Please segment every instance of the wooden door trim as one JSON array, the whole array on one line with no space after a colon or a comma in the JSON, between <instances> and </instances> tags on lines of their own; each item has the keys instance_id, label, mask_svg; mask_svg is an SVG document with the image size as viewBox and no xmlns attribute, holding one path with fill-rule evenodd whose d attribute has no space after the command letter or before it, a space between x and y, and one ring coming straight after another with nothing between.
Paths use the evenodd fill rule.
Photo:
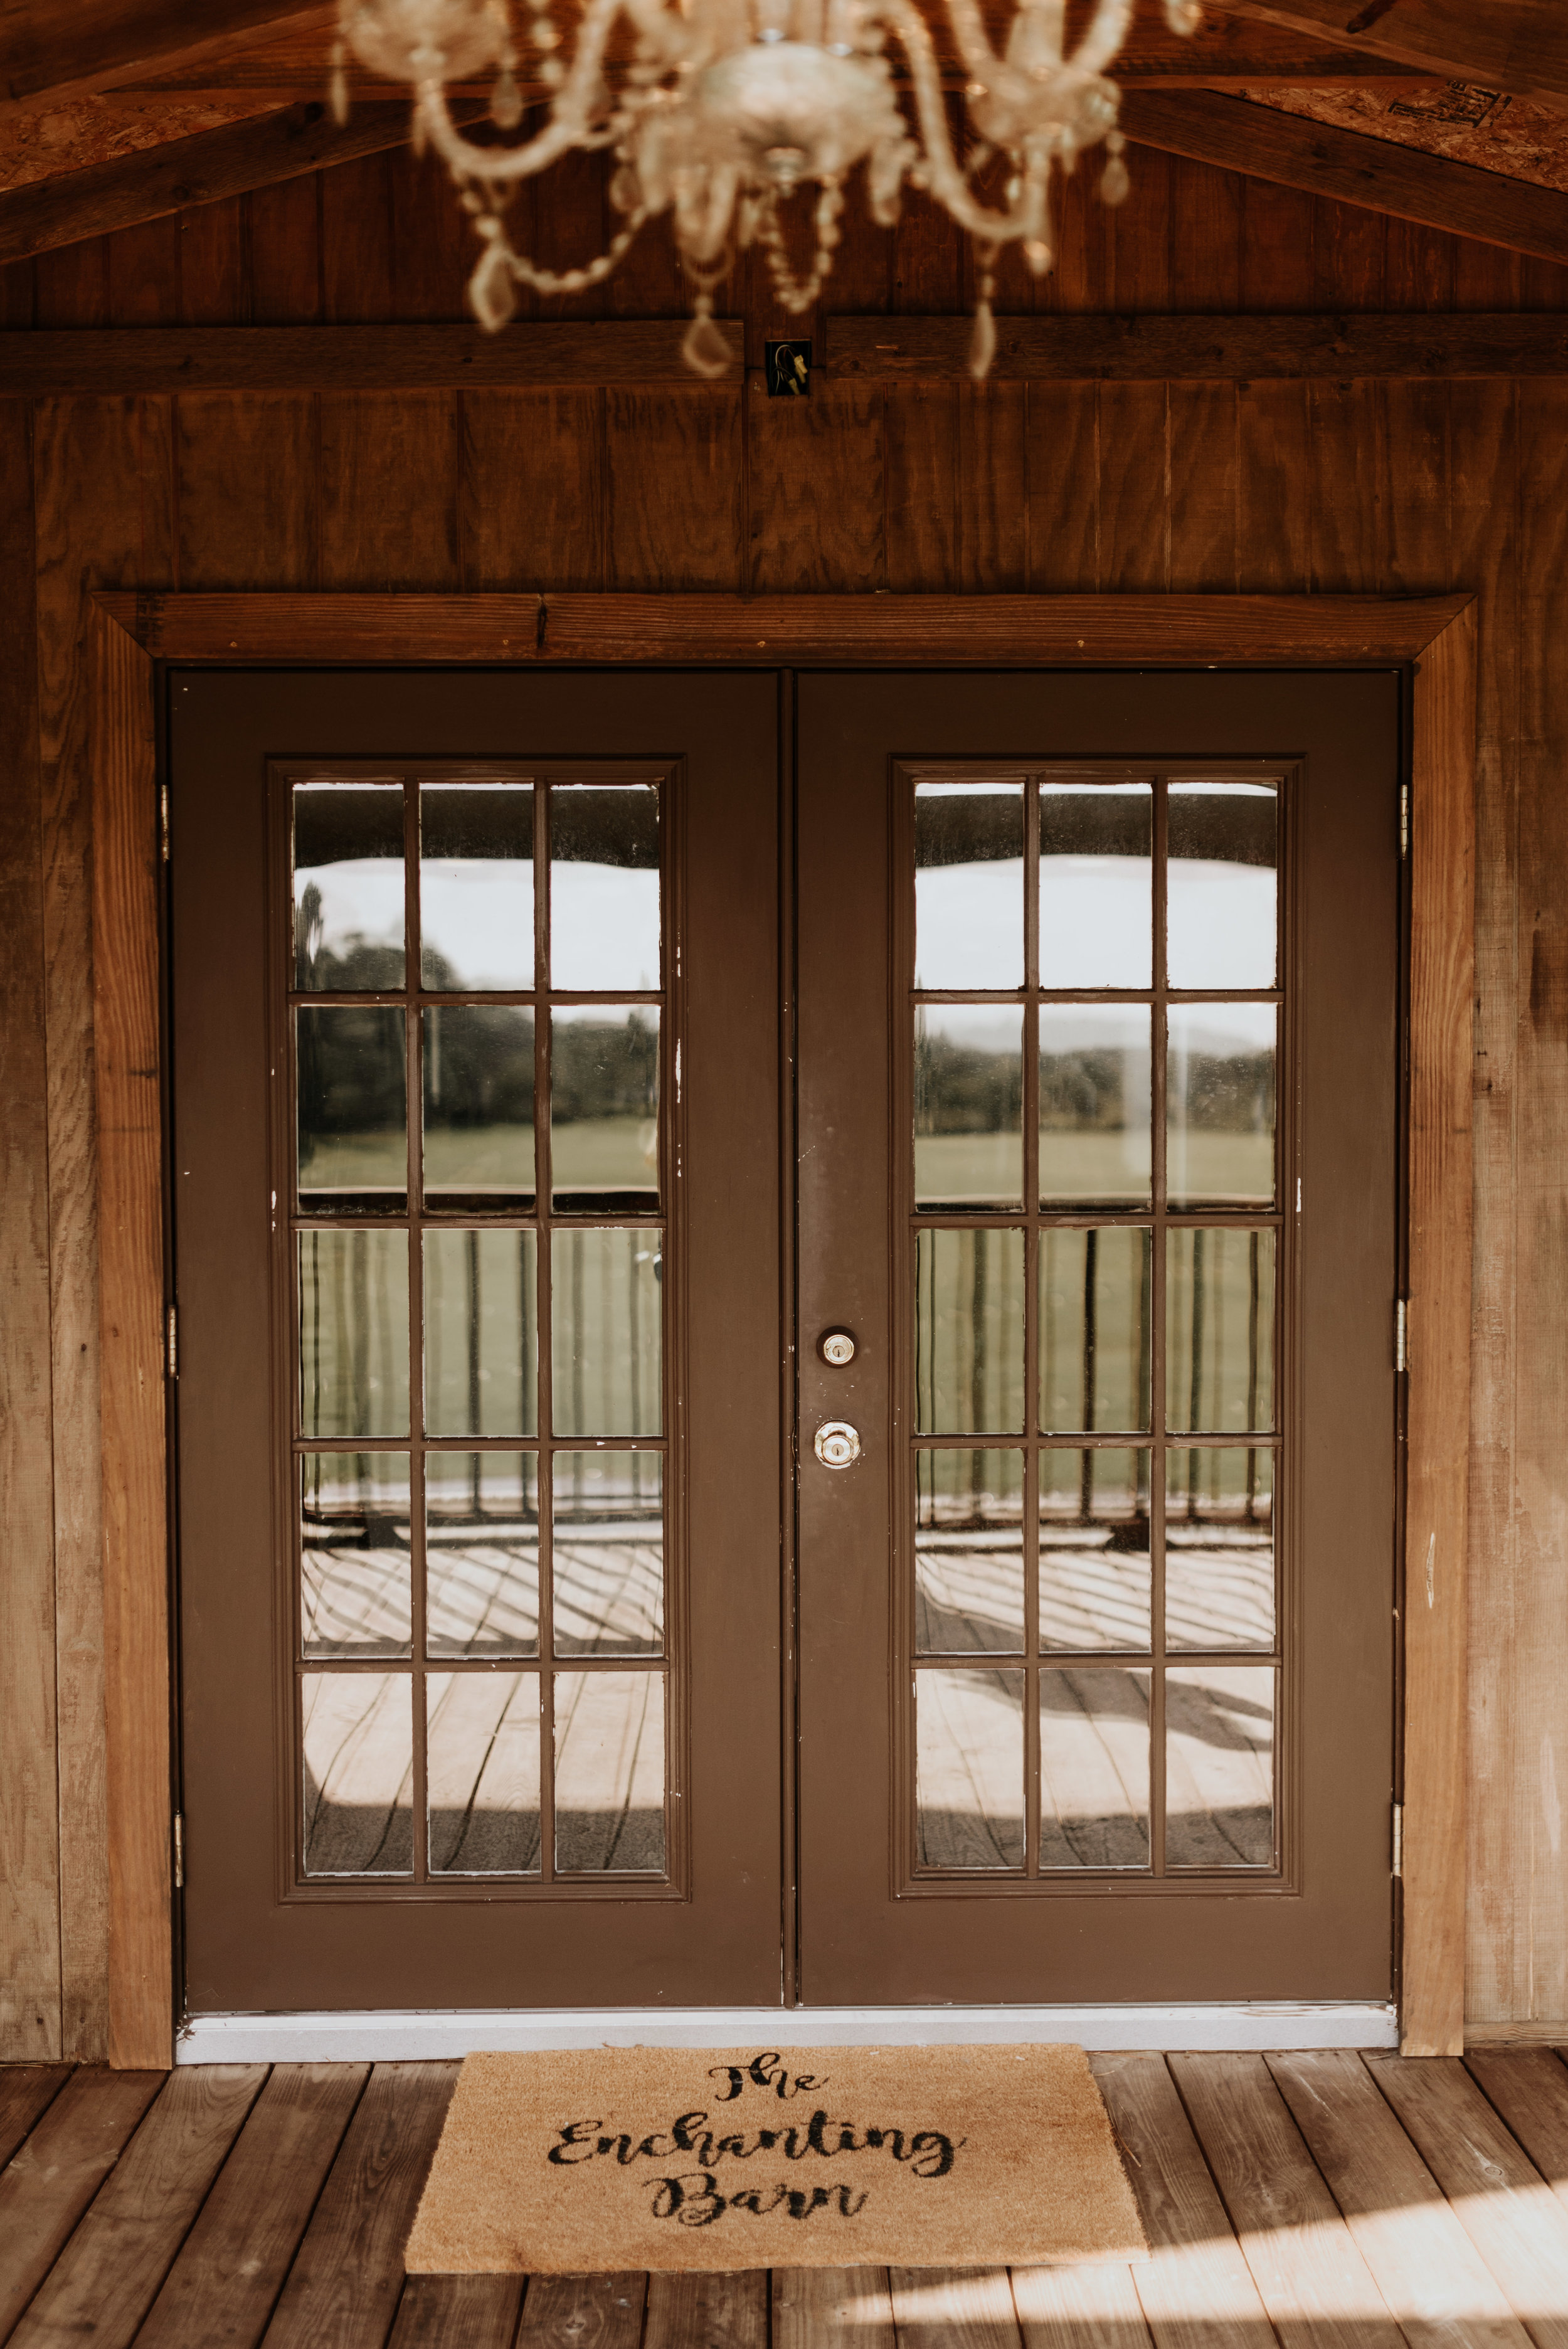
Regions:
<instances>
[{"instance_id":1,"label":"wooden door trim","mask_svg":"<svg viewBox=\"0 0 1568 2349\"><path fill-rule=\"evenodd\" d=\"M128 2067L171 2061L172 1973L166 1314L154 662L562 663L1063 666L1409 665L1413 674L1408 1181L1409 1362L1405 1546L1401 2046L1408 2054L1462 2052L1464 1996L1466 1574L1470 1408L1477 603L1473 597L1104 596L348 595L96 595L90 640L95 1059L99 1161L108 1783L110 1834L110 2061Z\"/></svg>"}]
</instances>

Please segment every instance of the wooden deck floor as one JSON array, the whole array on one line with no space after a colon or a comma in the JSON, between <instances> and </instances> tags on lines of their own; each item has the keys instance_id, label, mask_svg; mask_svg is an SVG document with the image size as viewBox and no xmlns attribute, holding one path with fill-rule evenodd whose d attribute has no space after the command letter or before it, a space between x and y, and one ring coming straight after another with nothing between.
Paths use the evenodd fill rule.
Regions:
<instances>
[{"instance_id":1,"label":"wooden deck floor","mask_svg":"<svg viewBox=\"0 0 1568 2349\"><path fill-rule=\"evenodd\" d=\"M1112 2055L1094 2057L1156 2253L1150 2266L1043 2271L811 2271L701 2277L404 2279L402 2251L458 2066L450 2064L196 2067L162 2075L32 2067L0 2071L0 2338L14 2349L1568 2349L1568 2063L1544 2049L1408 2063L1377 2054Z\"/></svg>"}]
</instances>

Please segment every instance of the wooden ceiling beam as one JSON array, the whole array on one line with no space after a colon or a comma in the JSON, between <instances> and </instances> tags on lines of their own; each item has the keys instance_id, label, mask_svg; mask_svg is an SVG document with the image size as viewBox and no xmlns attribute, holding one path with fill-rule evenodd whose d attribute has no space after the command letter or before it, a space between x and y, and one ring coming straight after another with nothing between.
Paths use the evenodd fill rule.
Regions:
<instances>
[{"instance_id":1,"label":"wooden ceiling beam","mask_svg":"<svg viewBox=\"0 0 1568 2349\"><path fill-rule=\"evenodd\" d=\"M1241 173L1558 262L1568 263L1568 194L1418 150L1322 123L1236 97L1207 93L1130 91L1124 96L1120 121L1131 140Z\"/></svg>"},{"instance_id":2,"label":"wooden ceiling beam","mask_svg":"<svg viewBox=\"0 0 1568 2349\"><path fill-rule=\"evenodd\" d=\"M284 35L321 35L335 13L319 0L202 0L199 10L187 0L0 0L0 116L20 109L37 110L156 74L197 70L221 84L222 61L259 39ZM193 36L193 21L201 24L200 36Z\"/></svg>"},{"instance_id":3,"label":"wooden ceiling beam","mask_svg":"<svg viewBox=\"0 0 1568 2349\"><path fill-rule=\"evenodd\" d=\"M1568 103L1568 10L1560 0L1209 0L1210 8L1365 56L1405 64L1432 74L1518 95Z\"/></svg>"}]
</instances>

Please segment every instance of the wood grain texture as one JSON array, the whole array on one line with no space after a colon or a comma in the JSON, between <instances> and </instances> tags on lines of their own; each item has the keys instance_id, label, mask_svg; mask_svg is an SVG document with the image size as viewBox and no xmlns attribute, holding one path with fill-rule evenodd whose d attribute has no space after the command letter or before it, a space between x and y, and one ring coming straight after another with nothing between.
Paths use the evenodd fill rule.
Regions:
<instances>
[{"instance_id":1,"label":"wood grain texture","mask_svg":"<svg viewBox=\"0 0 1568 2349\"><path fill-rule=\"evenodd\" d=\"M181 394L175 405L175 450L179 576L184 588L262 590L320 580L315 405L308 395L191 393Z\"/></svg>"},{"instance_id":2,"label":"wood grain texture","mask_svg":"<svg viewBox=\"0 0 1568 2349\"><path fill-rule=\"evenodd\" d=\"M67 2349L88 2337L96 2349L129 2348L265 2078L265 2066L211 2065L172 2072L132 2140L47 2275L11 2338L13 2349Z\"/></svg>"},{"instance_id":3,"label":"wood grain texture","mask_svg":"<svg viewBox=\"0 0 1568 2349\"><path fill-rule=\"evenodd\" d=\"M41 813L36 644L36 565L30 416L13 406L0 411L0 624L15 654L0 667L0 1098L6 1105L0 1124L0 1490L5 1495L5 1548L0 1581L0 1878L5 1888L3 1964L0 1968L0 2060L38 2063L61 2053L53 1463L51 1454L48 1162Z\"/></svg>"},{"instance_id":4,"label":"wood grain texture","mask_svg":"<svg viewBox=\"0 0 1568 2349\"><path fill-rule=\"evenodd\" d=\"M160 858L152 666L124 631L98 614L92 632L93 900L93 1022L98 1137L107 1818L109 1852L109 2058L119 2066L166 2064L172 2061L172 1970L169 1567L166 1487L162 1119L158 946Z\"/></svg>"},{"instance_id":5,"label":"wood grain texture","mask_svg":"<svg viewBox=\"0 0 1568 2349\"><path fill-rule=\"evenodd\" d=\"M1553 2049L1470 2050L1465 2060L1468 2071L1560 2200L1568 2202L1568 2068Z\"/></svg>"},{"instance_id":6,"label":"wood grain texture","mask_svg":"<svg viewBox=\"0 0 1568 2349\"><path fill-rule=\"evenodd\" d=\"M521 2275L418 2276L407 2278L389 2341L389 2349L512 2349L525 2287Z\"/></svg>"},{"instance_id":7,"label":"wood grain texture","mask_svg":"<svg viewBox=\"0 0 1568 2349\"><path fill-rule=\"evenodd\" d=\"M606 394L609 567L607 584L627 591L686 593L739 588L742 574L741 391L709 387L693 391L641 392L612 388Z\"/></svg>"},{"instance_id":8,"label":"wood grain texture","mask_svg":"<svg viewBox=\"0 0 1568 2349\"><path fill-rule=\"evenodd\" d=\"M320 515L320 577L323 587L392 593L416 586L457 588L460 584L459 530L459 423L453 395L365 392L323 395L319 413Z\"/></svg>"},{"instance_id":9,"label":"wood grain texture","mask_svg":"<svg viewBox=\"0 0 1568 2349\"><path fill-rule=\"evenodd\" d=\"M771 2342L774 2349L895 2349L893 2310L886 2271L875 2268L775 2270L771 2278Z\"/></svg>"},{"instance_id":10,"label":"wood grain texture","mask_svg":"<svg viewBox=\"0 0 1568 2349\"><path fill-rule=\"evenodd\" d=\"M59 2064L9 2065L0 2070L0 2168L8 2163L27 2134L72 2075L72 2067Z\"/></svg>"},{"instance_id":11,"label":"wood grain texture","mask_svg":"<svg viewBox=\"0 0 1568 2349\"><path fill-rule=\"evenodd\" d=\"M459 530L464 583L470 591L593 592L605 585L607 554L607 484L603 392L569 389L554 391L464 392L460 413L462 483Z\"/></svg>"},{"instance_id":12,"label":"wood grain texture","mask_svg":"<svg viewBox=\"0 0 1568 2349\"><path fill-rule=\"evenodd\" d=\"M768 2313L768 2277L766 2272L649 2275L643 2349L749 2349L765 2336Z\"/></svg>"},{"instance_id":13,"label":"wood grain texture","mask_svg":"<svg viewBox=\"0 0 1568 2349\"><path fill-rule=\"evenodd\" d=\"M319 8L288 5L288 0L221 0L194 38L191 12L175 0L95 0L66 17L47 0L7 0L0 17L5 71L0 82L0 110L57 104L65 94L104 88L129 75L186 68L211 74L240 46L263 31L274 36L317 26Z\"/></svg>"},{"instance_id":14,"label":"wood grain texture","mask_svg":"<svg viewBox=\"0 0 1568 2349\"><path fill-rule=\"evenodd\" d=\"M1551 0L1498 0L1480 12L1460 0L1405 0L1393 22L1389 9L1346 8L1345 0L1219 0L1222 12L1256 19L1307 37L1332 37L1368 56L1406 63L1454 78L1471 79L1521 94L1543 91L1568 96L1568 54L1561 13Z\"/></svg>"},{"instance_id":15,"label":"wood grain texture","mask_svg":"<svg viewBox=\"0 0 1568 2349\"><path fill-rule=\"evenodd\" d=\"M1405 1542L1405 1687L1401 2044L1406 2054L1455 2054L1462 2051L1465 1980L1467 1604L1471 1295L1475 813L1476 624L1472 606L1429 647L1417 670L1411 798L1411 884L1408 1255L1410 1361Z\"/></svg>"},{"instance_id":16,"label":"wood grain texture","mask_svg":"<svg viewBox=\"0 0 1568 2349\"><path fill-rule=\"evenodd\" d=\"M162 2072L90 2069L77 2071L0 2176L0 2341L9 2335L163 2085Z\"/></svg>"},{"instance_id":17,"label":"wood grain texture","mask_svg":"<svg viewBox=\"0 0 1568 2349\"><path fill-rule=\"evenodd\" d=\"M518 2339L518 2349L640 2349L648 2279L644 2273L610 2272L584 2277L542 2276L530 2279Z\"/></svg>"},{"instance_id":18,"label":"wood grain texture","mask_svg":"<svg viewBox=\"0 0 1568 2349\"><path fill-rule=\"evenodd\" d=\"M1025 2349L1149 2349L1150 2338L1131 2269L1109 2264L1013 2271L1013 2294Z\"/></svg>"},{"instance_id":19,"label":"wood grain texture","mask_svg":"<svg viewBox=\"0 0 1568 2349\"><path fill-rule=\"evenodd\" d=\"M892 2269L888 2273L899 2349L1018 2349L1020 2334L1008 2271L1005 2268L964 2270Z\"/></svg>"}]
</instances>

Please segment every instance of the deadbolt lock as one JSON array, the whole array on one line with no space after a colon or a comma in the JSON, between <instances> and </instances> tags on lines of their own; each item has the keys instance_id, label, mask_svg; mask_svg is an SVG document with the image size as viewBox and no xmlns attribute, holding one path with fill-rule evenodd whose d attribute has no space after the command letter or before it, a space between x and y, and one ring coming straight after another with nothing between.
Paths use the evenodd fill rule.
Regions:
<instances>
[{"instance_id":1,"label":"deadbolt lock","mask_svg":"<svg viewBox=\"0 0 1568 2349\"><path fill-rule=\"evenodd\" d=\"M856 1352L856 1341L851 1332L841 1328L833 1328L823 1332L819 1341L819 1350L823 1361L832 1367L843 1367L852 1361Z\"/></svg>"},{"instance_id":2,"label":"deadbolt lock","mask_svg":"<svg viewBox=\"0 0 1568 2349\"><path fill-rule=\"evenodd\" d=\"M829 1468L842 1469L851 1465L861 1455L861 1446L858 1431L846 1422L827 1422L818 1428L814 1440L814 1450L819 1460Z\"/></svg>"}]
</instances>

